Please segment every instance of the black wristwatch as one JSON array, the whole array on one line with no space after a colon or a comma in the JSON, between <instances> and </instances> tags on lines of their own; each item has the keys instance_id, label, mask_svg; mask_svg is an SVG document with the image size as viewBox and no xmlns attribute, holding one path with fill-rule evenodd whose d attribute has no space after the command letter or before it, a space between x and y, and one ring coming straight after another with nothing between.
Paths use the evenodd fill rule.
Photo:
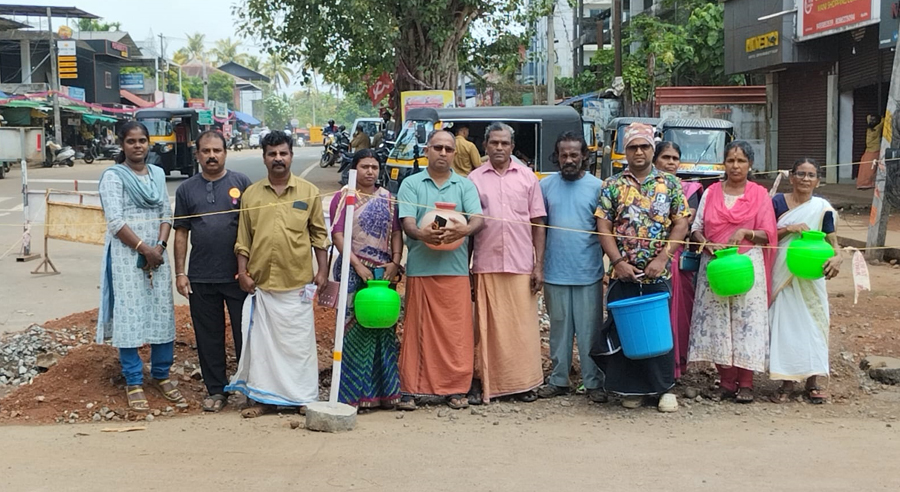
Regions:
<instances>
[{"instance_id":1,"label":"black wristwatch","mask_svg":"<svg viewBox=\"0 0 900 492\"><path fill-rule=\"evenodd\" d=\"M157 245L161 245L165 251L167 249L167 245L166 241L160 240L157 243Z\"/></svg>"}]
</instances>

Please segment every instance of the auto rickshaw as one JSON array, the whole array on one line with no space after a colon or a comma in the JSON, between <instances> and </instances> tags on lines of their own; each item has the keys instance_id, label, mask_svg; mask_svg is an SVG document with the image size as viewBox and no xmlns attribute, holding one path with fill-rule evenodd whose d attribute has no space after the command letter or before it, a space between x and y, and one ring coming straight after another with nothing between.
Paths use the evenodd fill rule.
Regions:
<instances>
[{"instance_id":1,"label":"auto rickshaw","mask_svg":"<svg viewBox=\"0 0 900 492\"><path fill-rule=\"evenodd\" d=\"M428 166L424 153L428 137L433 131L443 129L453 132L454 125L467 124L470 130L470 139L483 155L485 130L493 122L502 122L512 127L515 133L513 156L533 169L539 178L558 172L558 167L550 162L557 136L567 130L583 137L582 119L576 110L567 106L528 106L518 107L500 106L496 107L457 108L416 108L409 111L397 138L395 146L388 157L384 181L391 192L396 194L403 179Z\"/></svg>"},{"instance_id":2,"label":"auto rickshaw","mask_svg":"<svg viewBox=\"0 0 900 492\"><path fill-rule=\"evenodd\" d=\"M681 161L677 174L681 179L702 178L721 178L724 174L724 147L734 139L733 124L726 120L706 118L707 119L664 119L659 126L662 140L677 143L681 150ZM702 181L705 187L712 184L715 179L706 179Z\"/></svg>"},{"instance_id":3,"label":"auto rickshaw","mask_svg":"<svg viewBox=\"0 0 900 492\"><path fill-rule=\"evenodd\" d=\"M656 127L660 120L657 118L633 117L619 117L611 120L608 125L604 133L604 148L602 160L600 168L600 178L604 179L608 177L621 172L626 166L626 162L624 144L624 131L626 127L632 123L641 123Z\"/></svg>"},{"instance_id":4,"label":"auto rickshaw","mask_svg":"<svg viewBox=\"0 0 900 492\"><path fill-rule=\"evenodd\" d=\"M199 165L196 159L194 148L195 142L200 133L198 122L198 114L195 109L144 109L136 112L135 118L146 126L150 135L150 148L148 154L147 162L161 167L167 176L173 171L178 171L184 176L189 177L199 171Z\"/></svg>"},{"instance_id":5,"label":"auto rickshaw","mask_svg":"<svg viewBox=\"0 0 900 492\"><path fill-rule=\"evenodd\" d=\"M588 172L595 175L602 162L602 152L600 148L601 142L601 136L595 121L582 119L583 134L587 144L589 153L589 163Z\"/></svg>"}]
</instances>

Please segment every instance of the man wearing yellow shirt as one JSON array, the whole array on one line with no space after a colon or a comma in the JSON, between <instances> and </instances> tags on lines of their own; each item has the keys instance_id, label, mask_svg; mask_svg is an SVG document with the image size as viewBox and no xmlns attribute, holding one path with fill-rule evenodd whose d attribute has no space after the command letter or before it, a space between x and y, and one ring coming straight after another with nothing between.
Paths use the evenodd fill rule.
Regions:
<instances>
[{"instance_id":1,"label":"man wearing yellow shirt","mask_svg":"<svg viewBox=\"0 0 900 492\"><path fill-rule=\"evenodd\" d=\"M225 391L239 391L248 397L249 406L242 411L242 417L251 418L274 411L277 406L303 406L318 399L318 371L313 309L314 288L323 289L327 282L327 235L321 198L317 187L290 172L293 154L291 136L279 131L272 131L260 141L268 177L246 188L242 196L237 239L234 248L238 266L238 280L242 289L250 294L243 305L242 330L244 344L238 369ZM318 273L313 274L311 250L315 252Z\"/></svg>"},{"instance_id":2,"label":"man wearing yellow shirt","mask_svg":"<svg viewBox=\"0 0 900 492\"><path fill-rule=\"evenodd\" d=\"M455 173L465 177L482 164L482 159L475 144L468 140L469 128L467 125L455 125L456 133L456 153L452 165L453 170Z\"/></svg>"}]
</instances>

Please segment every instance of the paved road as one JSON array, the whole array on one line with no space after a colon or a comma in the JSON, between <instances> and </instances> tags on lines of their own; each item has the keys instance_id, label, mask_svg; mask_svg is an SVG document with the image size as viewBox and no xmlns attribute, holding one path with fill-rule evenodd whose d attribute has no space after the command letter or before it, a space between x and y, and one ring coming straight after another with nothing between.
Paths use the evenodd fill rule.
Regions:
<instances>
[{"instance_id":1,"label":"paved road","mask_svg":"<svg viewBox=\"0 0 900 492\"><path fill-rule=\"evenodd\" d=\"M25 263L16 261L22 230L21 172L15 168L0 183L0 272L4 278L0 285L0 333L20 330L34 323L97 307L99 295L99 267L102 251L98 246L51 240L49 244L50 255L61 274L53 276L34 275L30 272L37 266L38 260ZM339 190L336 168L321 169L317 166L322 147L296 148L292 169L295 174L303 176L315 184L324 192ZM32 168L27 171L30 179L97 180L104 169L110 165L112 161L96 161L90 165L80 163L71 168ZM255 182L266 175L260 150L245 150L241 152L229 152L226 167L246 174ZM35 226L32 231L32 252L43 253L43 231L41 226ZM183 179L175 173L167 180L170 195L174 201L174 192ZM95 184L79 183L79 189L93 191L97 189ZM52 184L53 188L73 190L73 184ZM48 185L33 183L29 189L41 189ZM187 302L176 293L175 303Z\"/></svg>"}]
</instances>

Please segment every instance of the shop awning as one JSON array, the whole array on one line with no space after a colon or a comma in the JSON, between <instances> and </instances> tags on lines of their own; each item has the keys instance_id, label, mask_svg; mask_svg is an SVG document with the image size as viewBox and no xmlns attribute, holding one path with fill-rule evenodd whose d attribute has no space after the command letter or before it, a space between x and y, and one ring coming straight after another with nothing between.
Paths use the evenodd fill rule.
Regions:
<instances>
[{"instance_id":1,"label":"shop awning","mask_svg":"<svg viewBox=\"0 0 900 492\"><path fill-rule=\"evenodd\" d=\"M76 105L60 105L60 109L66 111L77 113L85 113L89 111L89 109L85 107Z\"/></svg>"},{"instance_id":2,"label":"shop awning","mask_svg":"<svg viewBox=\"0 0 900 492\"><path fill-rule=\"evenodd\" d=\"M236 119L250 125L259 125L260 121L248 114L238 111L233 111L234 115Z\"/></svg>"},{"instance_id":3,"label":"shop awning","mask_svg":"<svg viewBox=\"0 0 900 492\"><path fill-rule=\"evenodd\" d=\"M155 104L147 101L132 93L124 89L120 89L120 97L128 101L132 104L140 108L148 108L155 107Z\"/></svg>"},{"instance_id":4,"label":"shop awning","mask_svg":"<svg viewBox=\"0 0 900 492\"><path fill-rule=\"evenodd\" d=\"M6 99L10 97L5 93L1 91L0 92L0 99Z\"/></svg>"},{"instance_id":5,"label":"shop awning","mask_svg":"<svg viewBox=\"0 0 900 492\"><path fill-rule=\"evenodd\" d=\"M116 123L118 120L115 118L110 116L93 114L89 113L82 114L82 119L89 124L93 124L97 122L106 123Z\"/></svg>"},{"instance_id":6,"label":"shop awning","mask_svg":"<svg viewBox=\"0 0 900 492\"><path fill-rule=\"evenodd\" d=\"M46 103L42 102L24 99L16 99L14 100L9 100L1 104L0 103L0 107L17 108L27 108L42 109L46 110L51 109L45 106Z\"/></svg>"}]
</instances>

